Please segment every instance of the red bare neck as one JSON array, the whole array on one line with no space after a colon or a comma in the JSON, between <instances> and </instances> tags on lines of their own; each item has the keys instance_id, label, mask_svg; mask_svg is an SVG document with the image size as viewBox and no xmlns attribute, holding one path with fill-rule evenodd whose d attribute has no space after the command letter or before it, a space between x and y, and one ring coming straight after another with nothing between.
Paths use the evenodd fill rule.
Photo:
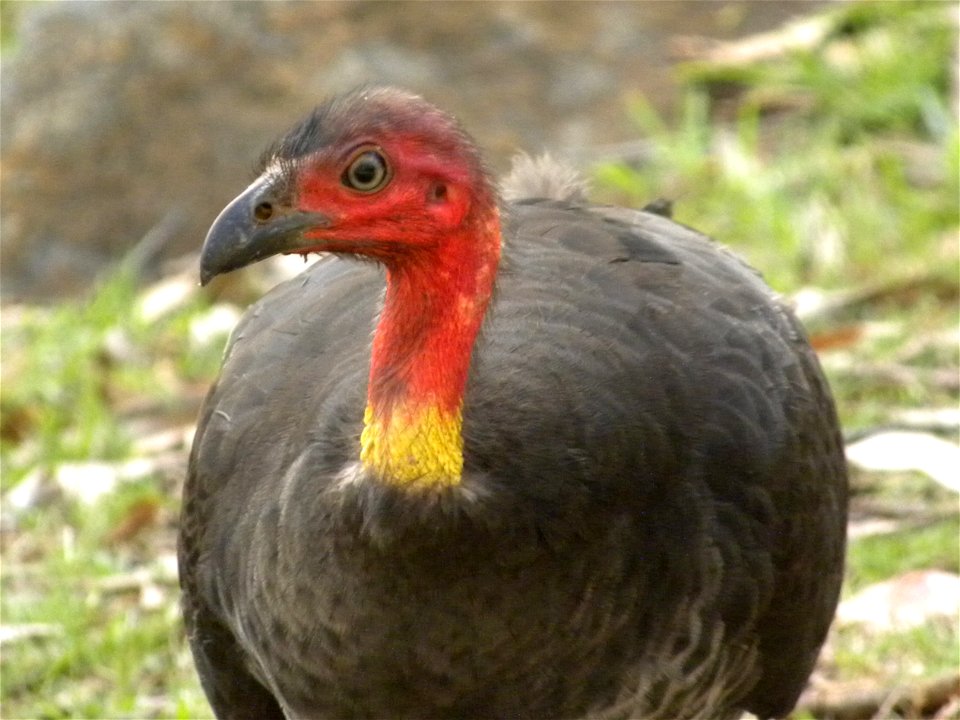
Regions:
<instances>
[{"instance_id":1,"label":"red bare neck","mask_svg":"<svg viewBox=\"0 0 960 720\"><path fill-rule=\"evenodd\" d=\"M433 406L445 414L459 413L474 343L491 295L500 256L500 234L499 213L494 205L486 216L467 220L456 235L447 238L436 249L422 250L387 264L387 287L383 309L373 341L367 407L383 419L389 417L397 406L409 408Z\"/></svg>"}]
</instances>

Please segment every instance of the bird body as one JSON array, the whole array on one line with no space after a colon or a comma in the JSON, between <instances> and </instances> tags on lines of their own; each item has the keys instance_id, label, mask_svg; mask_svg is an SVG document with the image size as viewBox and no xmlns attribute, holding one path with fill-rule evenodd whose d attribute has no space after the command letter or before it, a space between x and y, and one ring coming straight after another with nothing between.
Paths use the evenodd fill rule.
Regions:
<instances>
[{"instance_id":1,"label":"bird body","mask_svg":"<svg viewBox=\"0 0 960 720\"><path fill-rule=\"evenodd\" d=\"M498 204L490 187L464 193L483 181L464 136L421 100L392 90L366 90L322 108L274 149L263 177L216 221L204 252L205 274L261 257L260 245L277 222L309 226L280 251L328 250L371 257L383 265L326 257L252 306L233 334L221 374L201 412L184 498L180 552L185 621L204 689L220 717L548 717L647 718L736 717L745 709L770 718L790 711L811 670L833 614L842 572L846 499L845 468L833 404L816 360L797 321L751 269L700 234L655 214L545 198ZM444 239L415 238L416 251L399 250L384 237L403 237L403 214L393 209L390 230L352 230L337 204L304 166L347 168L355 148L388 156L395 203L427 198L433 221L411 218L407 233L432 222L449 230ZM414 147L430 158L424 186L404 177L404 154ZM391 143L392 133L419 127L413 115L424 116L439 142ZM266 215L254 229L234 230L240 212ZM217 244L224 225L242 239L225 249Z\"/></svg>"}]
</instances>

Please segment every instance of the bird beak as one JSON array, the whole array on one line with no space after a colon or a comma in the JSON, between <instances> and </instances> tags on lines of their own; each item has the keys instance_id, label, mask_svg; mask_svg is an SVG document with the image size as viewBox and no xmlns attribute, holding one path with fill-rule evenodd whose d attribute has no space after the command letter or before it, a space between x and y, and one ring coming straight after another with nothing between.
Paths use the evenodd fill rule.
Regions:
<instances>
[{"instance_id":1,"label":"bird beak","mask_svg":"<svg viewBox=\"0 0 960 720\"><path fill-rule=\"evenodd\" d=\"M305 232L312 229L329 227L331 223L329 216L323 214L293 210L278 200L273 178L266 176L260 178L223 209L208 232L201 251L200 270L201 285L206 285L214 276L240 268L276 254L303 251L316 247L317 241L303 237Z\"/></svg>"}]
</instances>

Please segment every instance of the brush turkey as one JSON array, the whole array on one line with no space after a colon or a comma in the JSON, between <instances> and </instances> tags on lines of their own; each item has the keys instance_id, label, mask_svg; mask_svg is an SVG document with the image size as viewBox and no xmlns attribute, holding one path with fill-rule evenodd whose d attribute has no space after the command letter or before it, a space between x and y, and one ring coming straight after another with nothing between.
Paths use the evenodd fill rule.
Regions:
<instances>
[{"instance_id":1,"label":"brush turkey","mask_svg":"<svg viewBox=\"0 0 960 720\"><path fill-rule=\"evenodd\" d=\"M321 105L266 153L259 177L219 215L204 241L201 281L278 253L329 254L252 306L231 337L222 370L202 409L185 485L179 551L184 620L202 684L216 714L225 718L735 718L746 709L762 717L782 716L793 707L818 655L834 611L842 575L846 511L846 471L833 401L816 359L796 319L754 271L704 236L656 213L586 204L547 163L528 163L522 186L542 189L503 202L472 141L451 117L416 96L392 88L363 88Z\"/></svg>"}]
</instances>

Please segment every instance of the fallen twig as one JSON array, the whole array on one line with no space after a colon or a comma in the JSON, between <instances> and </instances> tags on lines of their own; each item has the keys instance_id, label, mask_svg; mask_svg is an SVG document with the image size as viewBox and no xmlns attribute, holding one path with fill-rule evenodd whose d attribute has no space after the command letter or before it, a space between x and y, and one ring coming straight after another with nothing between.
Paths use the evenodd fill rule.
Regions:
<instances>
[{"instance_id":1,"label":"fallen twig","mask_svg":"<svg viewBox=\"0 0 960 720\"><path fill-rule=\"evenodd\" d=\"M960 696L960 674L952 673L932 679L921 679L914 685L891 689L887 687L865 687L862 682L834 684L819 688L810 688L801 697L796 710L805 711L818 718L830 718L834 720L863 720L889 718L895 713L902 717L916 717L933 714Z\"/></svg>"},{"instance_id":2,"label":"fallen twig","mask_svg":"<svg viewBox=\"0 0 960 720\"><path fill-rule=\"evenodd\" d=\"M852 314L864 307L882 301L898 301L905 304L919 295L934 295L945 300L956 300L960 295L956 281L946 278L942 273L932 272L871 284L858 288L828 292L812 289L804 289L794 295L791 299L797 314L804 323L809 324L830 321L839 316Z\"/></svg>"},{"instance_id":3,"label":"fallen twig","mask_svg":"<svg viewBox=\"0 0 960 720\"><path fill-rule=\"evenodd\" d=\"M812 49L824 41L835 26L835 15L819 15L791 22L776 30L757 34L733 41L722 41L695 35L680 35L672 37L669 45L672 57L688 61L695 60L723 66L745 66L759 61L783 56L789 52Z\"/></svg>"}]
</instances>

